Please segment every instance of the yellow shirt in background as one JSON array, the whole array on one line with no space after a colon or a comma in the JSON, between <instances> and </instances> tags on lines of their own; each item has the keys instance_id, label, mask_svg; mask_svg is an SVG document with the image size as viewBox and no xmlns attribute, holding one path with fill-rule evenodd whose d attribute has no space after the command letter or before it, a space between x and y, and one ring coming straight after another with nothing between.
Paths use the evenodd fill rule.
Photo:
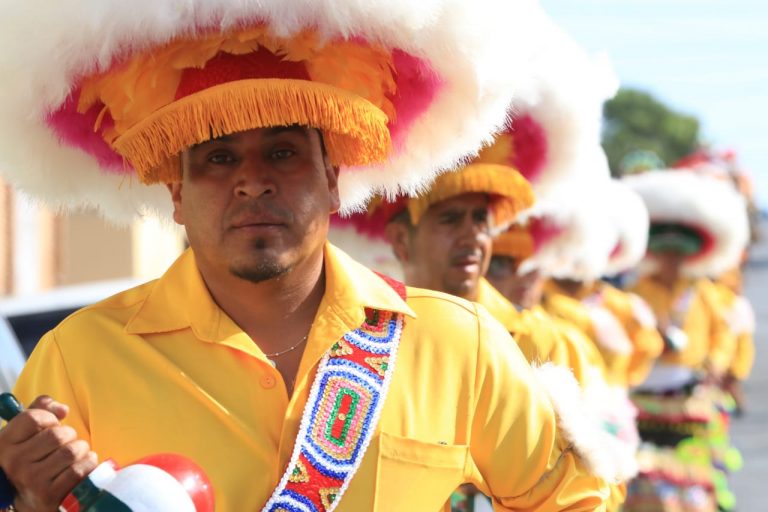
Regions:
<instances>
[{"instance_id":1,"label":"yellow shirt in background","mask_svg":"<svg viewBox=\"0 0 768 512\"><path fill-rule=\"evenodd\" d=\"M602 356L594 344L579 328L567 321L549 314L540 306L536 306L533 310L546 318L562 336L568 353L568 360L575 377L583 388L593 384L596 378L605 383L607 371Z\"/></svg>"},{"instance_id":2,"label":"yellow shirt in background","mask_svg":"<svg viewBox=\"0 0 768 512\"><path fill-rule=\"evenodd\" d=\"M660 328L671 323L679 326L687 335L688 341L684 348L678 351L668 350L661 355L660 361L667 364L684 366L694 370L710 369L722 375L731 364L736 347L736 339L726 323L723 306L720 302L718 291L712 282L704 279L696 280L682 279L670 290L649 277L644 277L639 280L632 290L643 298L649 304L657 318Z\"/></svg>"},{"instance_id":3,"label":"yellow shirt in background","mask_svg":"<svg viewBox=\"0 0 768 512\"><path fill-rule=\"evenodd\" d=\"M592 286L590 295L594 297L598 294L601 304L616 317L624 328L634 349L626 366L625 379L621 384L625 387L636 386L643 382L648 375L655 361L662 353L664 349L664 341L657 328L656 320L651 309L643 299L635 294L621 290L605 282L599 281Z\"/></svg>"},{"instance_id":4,"label":"yellow shirt in background","mask_svg":"<svg viewBox=\"0 0 768 512\"><path fill-rule=\"evenodd\" d=\"M736 380L744 380L748 378L754 365L755 355L755 348L753 335L750 333L745 333L737 336L737 342L733 359L728 371Z\"/></svg>"},{"instance_id":5,"label":"yellow shirt in background","mask_svg":"<svg viewBox=\"0 0 768 512\"><path fill-rule=\"evenodd\" d=\"M498 291L485 278L481 278L478 287L477 302L485 307L497 321L501 323L511 334L527 360L531 363L539 363L550 362L568 366L568 352L556 330L538 313L531 310L520 310Z\"/></svg>"},{"instance_id":6,"label":"yellow shirt in background","mask_svg":"<svg viewBox=\"0 0 768 512\"><path fill-rule=\"evenodd\" d=\"M566 321L551 315L538 305L526 310L519 310L484 278L480 279L477 302L487 308L492 315L509 330L528 361L533 365L548 362L570 369L582 390L604 383L606 371L602 357L592 342L576 327ZM609 511L618 511L626 498L626 484L620 483L610 485L610 495L605 508Z\"/></svg>"},{"instance_id":7,"label":"yellow shirt in background","mask_svg":"<svg viewBox=\"0 0 768 512\"><path fill-rule=\"evenodd\" d=\"M750 303L746 298L733 291L730 284L721 283L718 279L715 284L729 329L736 339L736 344L732 360L727 371L737 380L745 380L751 372L754 362L755 354L754 337L755 321L754 312Z\"/></svg>"},{"instance_id":8,"label":"yellow shirt in background","mask_svg":"<svg viewBox=\"0 0 768 512\"><path fill-rule=\"evenodd\" d=\"M552 316L538 305L530 309L519 310L484 278L479 282L477 302L482 305L510 332L528 361L533 364L549 362L571 369L577 381L583 387L594 374L589 368L594 368L602 375L605 369L601 359L589 340L574 327Z\"/></svg>"},{"instance_id":9,"label":"yellow shirt in background","mask_svg":"<svg viewBox=\"0 0 768 512\"><path fill-rule=\"evenodd\" d=\"M173 452L185 455L203 467L215 487L218 512L259 510L276 486L288 462L316 367L323 354L345 333L362 325L365 307L401 312L406 316L393 378L376 433L357 473L337 509L341 512L424 512L446 510L449 494L463 482L472 483L495 500L495 510L580 511L603 510L609 487L584 471L581 460L557 433L555 414L546 395L536 382L532 370L504 328L476 305L447 295L409 288L407 303L380 278L329 244L325 250L325 292L309 335L292 398L288 396L281 375L267 361L261 350L213 301L197 269L193 252L186 251L162 277L75 313L42 338L17 383L16 394L26 404L39 394L48 394L72 407L66 421L102 457L126 464L151 453Z\"/></svg>"},{"instance_id":10,"label":"yellow shirt in background","mask_svg":"<svg viewBox=\"0 0 768 512\"><path fill-rule=\"evenodd\" d=\"M600 341L601 334L595 325L587 307L578 300L565 294L552 282L548 282L545 288L545 292L542 302L542 307L551 315L571 323L591 340L601 356L606 370L605 375L606 380L610 385L625 386L627 372L631 358L631 347L627 346L625 351L619 352L613 350ZM610 318L616 326L620 327L618 319ZM628 339L626 333L622 331L621 335ZM611 315L606 309L603 314Z\"/></svg>"}]
</instances>

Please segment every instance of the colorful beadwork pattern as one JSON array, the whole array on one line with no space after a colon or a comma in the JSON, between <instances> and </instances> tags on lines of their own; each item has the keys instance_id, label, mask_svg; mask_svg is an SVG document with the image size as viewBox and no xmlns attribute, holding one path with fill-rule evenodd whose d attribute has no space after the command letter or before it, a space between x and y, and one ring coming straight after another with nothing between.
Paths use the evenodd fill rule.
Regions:
<instances>
[{"instance_id":1,"label":"colorful beadwork pattern","mask_svg":"<svg viewBox=\"0 0 768 512\"><path fill-rule=\"evenodd\" d=\"M330 512L335 509L361 462L377 425L392 376L403 325L403 314L367 309L366 320L361 327L346 334L330 348L321 360L303 413L299 431L290 462L278 486L261 512Z\"/></svg>"}]
</instances>

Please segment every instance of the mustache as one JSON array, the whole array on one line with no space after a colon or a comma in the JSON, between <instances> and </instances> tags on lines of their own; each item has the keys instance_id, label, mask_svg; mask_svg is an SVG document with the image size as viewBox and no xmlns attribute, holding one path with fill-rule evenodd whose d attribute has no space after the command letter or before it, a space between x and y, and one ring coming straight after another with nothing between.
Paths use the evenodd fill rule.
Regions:
<instances>
[{"instance_id":1,"label":"mustache","mask_svg":"<svg viewBox=\"0 0 768 512\"><path fill-rule=\"evenodd\" d=\"M451 264L457 264L467 259L471 258L477 260L478 262L482 261L483 257L482 251L475 249L465 249L452 253L449 259Z\"/></svg>"},{"instance_id":2,"label":"mustache","mask_svg":"<svg viewBox=\"0 0 768 512\"><path fill-rule=\"evenodd\" d=\"M236 209L232 210L226 217L227 225L235 225L251 223L258 223L289 224L293 223L295 217L293 211L268 202L258 201L253 201L238 205Z\"/></svg>"}]
</instances>

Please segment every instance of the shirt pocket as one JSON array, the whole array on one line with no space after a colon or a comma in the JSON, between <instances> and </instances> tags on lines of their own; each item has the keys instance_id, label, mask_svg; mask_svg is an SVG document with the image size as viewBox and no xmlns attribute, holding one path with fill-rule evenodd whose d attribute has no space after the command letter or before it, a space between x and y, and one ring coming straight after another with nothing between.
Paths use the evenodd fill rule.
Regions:
<instances>
[{"instance_id":1,"label":"shirt pocket","mask_svg":"<svg viewBox=\"0 0 768 512\"><path fill-rule=\"evenodd\" d=\"M414 511L423 512L437 512L443 509L451 494L464 480L465 468L469 451L467 445L451 445L426 442L397 436L381 432L379 439L379 455L377 477L376 504L376 512Z\"/></svg>"}]
</instances>

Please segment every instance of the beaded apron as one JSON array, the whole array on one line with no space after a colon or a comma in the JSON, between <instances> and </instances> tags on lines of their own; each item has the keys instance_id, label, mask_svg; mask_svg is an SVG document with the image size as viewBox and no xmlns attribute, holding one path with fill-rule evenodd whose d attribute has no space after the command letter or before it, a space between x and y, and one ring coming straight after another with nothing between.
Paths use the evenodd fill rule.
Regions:
<instances>
[{"instance_id":1,"label":"beaded apron","mask_svg":"<svg viewBox=\"0 0 768 512\"><path fill-rule=\"evenodd\" d=\"M366 319L361 327L344 335L321 359L302 417L296 443L285 474L261 512L330 512L335 509L357 470L369 445L379 420L391 379L403 326L403 314L366 309Z\"/></svg>"}]
</instances>

